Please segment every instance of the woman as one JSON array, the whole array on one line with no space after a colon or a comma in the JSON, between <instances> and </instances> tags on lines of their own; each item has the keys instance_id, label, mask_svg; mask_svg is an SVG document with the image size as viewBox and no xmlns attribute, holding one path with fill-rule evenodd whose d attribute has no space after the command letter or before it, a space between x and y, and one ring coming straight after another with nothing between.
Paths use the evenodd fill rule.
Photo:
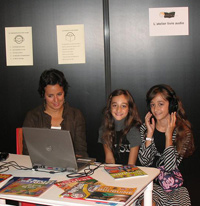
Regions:
<instances>
[{"instance_id":1,"label":"woman","mask_svg":"<svg viewBox=\"0 0 200 206\"><path fill-rule=\"evenodd\" d=\"M28 112L24 121L23 126L26 127L49 128L54 129L69 130L72 137L72 140L74 144L76 156L80 157L82 156L87 157L87 149L85 129L85 121L83 116L81 112L77 109L70 106L65 100L65 99L69 85L65 78L64 74L60 71L55 69L50 69L45 71L41 74L40 78L38 91L40 95L44 100L44 104L39 106L36 108ZM23 150L23 154L28 154L27 148L25 142L23 142L24 145Z\"/></svg>"},{"instance_id":2,"label":"woman","mask_svg":"<svg viewBox=\"0 0 200 206\"><path fill-rule=\"evenodd\" d=\"M156 85L151 88L147 93L146 98L147 105L149 110L145 117L145 124L141 126L141 136L142 142L141 147L139 151L139 159L142 165L146 166L150 166L157 167L164 166L166 171L172 171L178 167L182 159L189 156L193 153L194 149L193 135L190 122L187 120L186 115L181 102L171 87L167 85ZM180 187L175 189L171 192L165 192L161 186L155 183L154 182L153 195L153 205L161 205L165 206L172 205L191 205L189 195L187 189L184 187Z\"/></svg>"},{"instance_id":3,"label":"woman","mask_svg":"<svg viewBox=\"0 0 200 206\"><path fill-rule=\"evenodd\" d=\"M135 102L129 91L120 89L118 89L111 93L107 101L107 105L104 113L104 117L102 125L99 131L99 142L103 143L105 155L105 161L106 163L128 164L134 164L136 163L139 147L141 143L139 129L141 122Z\"/></svg>"}]
</instances>

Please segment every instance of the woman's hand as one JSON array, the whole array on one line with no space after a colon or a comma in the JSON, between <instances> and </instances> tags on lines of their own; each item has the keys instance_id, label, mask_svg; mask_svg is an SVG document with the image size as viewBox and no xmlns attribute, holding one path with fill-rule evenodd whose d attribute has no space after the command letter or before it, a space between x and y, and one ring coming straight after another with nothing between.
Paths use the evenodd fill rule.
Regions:
<instances>
[{"instance_id":1,"label":"woman's hand","mask_svg":"<svg viewBox=\"0 0 200 206\"><path fill-rule=\"evenodd\" d=\"M172 112L171 115L168 116L167 123L168 121L167 127L165 132L166 140L166 147L172 145L172 137L174 130L176 126L176 112Z\"/></svg>"},{"instance_id":2,"label":"woman's hand","mask_svg":"<svg viewBox=\"0 0 200 206\"><path fill-rule=\"evenodd\" d=\"M145 122L147 129L147 137L152 137L155 129L155 120L156 119L152 118L152 113L150 112L148 112L145 117Z\"/></svg>"}]
</instances>

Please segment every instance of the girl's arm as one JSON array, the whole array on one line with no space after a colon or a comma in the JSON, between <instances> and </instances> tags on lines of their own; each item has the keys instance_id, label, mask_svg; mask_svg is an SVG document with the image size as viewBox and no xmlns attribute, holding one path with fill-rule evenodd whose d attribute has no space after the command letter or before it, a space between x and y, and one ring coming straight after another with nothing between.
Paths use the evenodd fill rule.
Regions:
<instances>
[{"instance_id":1,"label":"girl's arm","mask_svg":"<svg viewBox=\"0 0 200 206\"><path fill-rule=\"evenodd\" d=\"M165 132L166 140L165 144L165 148L166 148L173 145L172 137L176 124L176 112L172 112L170 116L168 116L167 122L168 120L167 128Z\"/></svg>"},{"instance_id":2,"label":"girl's arm","mask_svg":"<svg viewBox=\"0 0 200 206\"><path fill-rule=\"evenodd\" d=\"M105 158L105 162L111 164L115 164L115 160L112 152L109 147L105 144L104 145Z\"/></svg>"},{"instance_id":3,"label":"girl's arm","mask_svg":"<svg viewBox=\"0 0 200 206\"><path fill-rule=\"evenodd\" d=\"M134 146L136 147L132 147L130 150L128 164L135 165L137 159L139 148L139 146Z\"/></svg>"},{"instance_id":4,"label":"girl's arm","mask_svg":"<svg viewBox=\"0 0 200 206\"><path fill-rule=\"evenodd\" d=\"M146 148L147 147L152 143L153 134L155 129L155 120L156 119L152 118L152 113L150 112L148 112L145 117L145 124L147 128L147 136L146 136L147 138L145 144Z\"/></svg>"},{"instance_id":5,"label":"girl's arm","mask_svg":"<svg viewBox=\"0 0 200 206\"><path fill-rule=\"evenodd\" d=\"M157 149L156 149L154 141L147 147L146 146L146 134L147 128L145 124L144 124L140 127L141 139L142 143L139 150L138 157L140 161L140 163L144 166L148 166L152 165L153 161L155 157L156 152L157 154Z\"/></svg>"}]
</instances>

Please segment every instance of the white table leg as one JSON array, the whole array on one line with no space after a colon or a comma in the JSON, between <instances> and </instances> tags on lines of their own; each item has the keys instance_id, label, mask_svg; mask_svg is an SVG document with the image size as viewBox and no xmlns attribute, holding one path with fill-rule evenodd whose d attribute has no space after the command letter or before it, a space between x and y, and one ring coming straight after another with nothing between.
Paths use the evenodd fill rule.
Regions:
<instances>
[{"instance_id":1,"label":"white table leg","mask_svg":"<svg viewBox=\"0 0 200 206\"><path fill-rule=\"evenodd\" d=\"M6 205L6 200L4 199L0 199L0 205Z\"/></svg>"},{"instance_id":2,"label":"white table leg","mask_svg":"<svg viewBox=\"0 0 200 206\"><path fill-rule=\"evenodd\" d=\"M152 206L152 196L153 184L153 180L146 188L146 190L144 192L144 206Z\"/></svg>"}]
</instances>

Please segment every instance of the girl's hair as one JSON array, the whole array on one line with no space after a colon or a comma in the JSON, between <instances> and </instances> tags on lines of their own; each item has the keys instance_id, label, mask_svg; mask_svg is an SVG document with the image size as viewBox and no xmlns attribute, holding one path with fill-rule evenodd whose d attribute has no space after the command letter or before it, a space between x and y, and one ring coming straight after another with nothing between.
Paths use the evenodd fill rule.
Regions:
<instances>
[{"instance_id":1,"label":"girl's hair","mask_svg":"<svg viewBox=\"0 0 200 206\"><path fill-rule=\"evenodd\" d=\"M38 91L41 97L43 98L45 93L45 87L48 85L54 85L59 84L59 86L63 87L64 92L65 96L66 96L69 85L63 73L63 72L60 71L55 69L48 69L50 70L46 70L41 74L39 82L39 86Z\"/></svg>"},{"instance_id":2,"label":"girl's hair","mask_svg":"<svg viewBox=\"0 0 200 206\"><path fill-rule=\"evenodd\" d=\"M156 85L151 88L147 93L146 98L147 106L150 110L150 105L151 101L157 94L161 94L163 98L169 101L169 113L174 112L176 112L177 116L176 125L176 141L172 143L175 145L180 156L185 157L187 157L191 155L194 151L194 142L191 124L188 120L184 109L182 103L179 98L176 94L175 91L168 85L162 84L160 85Z\"/></svg>"},{"instance_id":3,"label":"girl's hair","mask_svg":"<svg viewBox=\"0 0 200 206\"><path fill-rule=\"evenodd\" d=\"M124 128L122 132L122 134L120 138L120 142L122 141L123 137L125 137L128 132L130 131L131 127L135 126L139 129L142 123L136 106L135 102L133 98L128 90L118 89L117 89L110 94L108 98L106 107L104 111L104 117L102 127L103 125L103 133L102 138L105 143L109 147L112 149L113 147L115 136L115 129L114 118L111 113L111 106L112 98L116 96L124 95L126 98L128 102L128 113L125 119L124 124Z\"/></svg>"}]
</instances>

